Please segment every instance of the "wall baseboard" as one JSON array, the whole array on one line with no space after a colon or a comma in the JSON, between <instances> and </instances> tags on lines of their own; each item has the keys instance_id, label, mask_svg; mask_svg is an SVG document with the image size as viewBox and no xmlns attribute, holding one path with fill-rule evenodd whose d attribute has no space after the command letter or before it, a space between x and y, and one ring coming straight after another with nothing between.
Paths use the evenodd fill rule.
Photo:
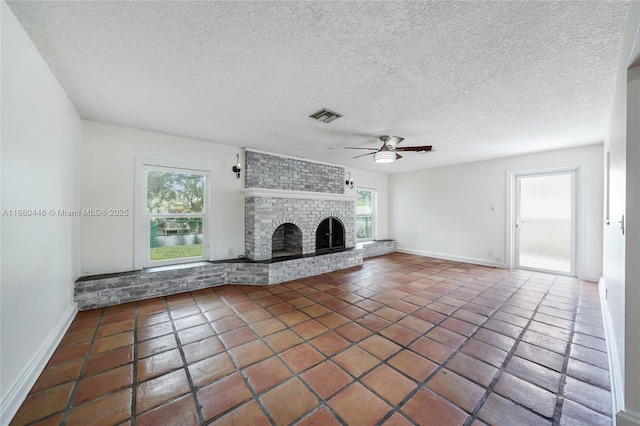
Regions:
<instances>
[{"instance_id":1,"label":"wall baseboard","mask_svg":"<svg viewBox=\"0 0 640 426\"><path fill-rule=\"evenodd\" d=\"M425 251L406 248L399 247L397 251L402 253L411 254L447 260L457 261L474 264L485 266L495 267L500 268L506 268L506 263L502 262L490 261L485 259L473 258L452 255L440 253L429 252Z\"/></svg>"},{"instance_id":2,"label":"wall baseboard","mask_svg":"<svg viewBox=\"0 0 640 426\"><path fill-rule=\"evenodd\" d=\"M640 415L624 411L620 411L615 414L615 426L640 426Z\"/></svg>"},{"instance_id":3,"label":"wall baseboard","mask_svg":"<svg viewBox=\"0 0 640 426\"><path fill-rule=\"evenodd\" d=\"M64 313L47 338L8 391L0 404L0 425L5 426L9 424L25 399L62 339L78 311L76 303L72 303Z\"/></svg>"},{"instance_id":4,"label":"wall baseboard","mask_svg":"<svg viewBox=\"0 0 640 426\"><path fill-rule=\"evenodd\" d=\"M600 277L598 283L598 287L602 312L609 364L611 386L612 404L612 410L614 414L614 418L616 426L640 426L640 418L630 413L624 411L624 385L623 374L619 359L611 315L608 304L606 302L606 286L604 277Z\"/></svg>"}]
</instances>

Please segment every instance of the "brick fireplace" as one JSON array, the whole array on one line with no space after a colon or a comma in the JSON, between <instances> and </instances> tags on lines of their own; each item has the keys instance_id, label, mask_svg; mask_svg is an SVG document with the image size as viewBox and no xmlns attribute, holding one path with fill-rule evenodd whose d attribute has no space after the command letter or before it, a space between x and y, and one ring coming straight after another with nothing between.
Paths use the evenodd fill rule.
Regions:
<instances>
[{"instance_id":1,"label":"brick fireplace","mask_svg":"<svg viewBox=\"0 0 640 426\"><path fill-rule=\"evenodd\" d=\"M344 195L344 171L342 167L283 157L246 150L245 213L245 243L246 257L256 262L239 259L203 262L79 278L75 284L75 299L80 310L91 309L227 284L268 285L363 265L363 258L396 252L396 241L388 240L355 244L355 196ZM340 225L343 229L345 237L341 238ZM275 253L277 261L270 262Z\"/></svg>"},{"instance_id":2,"label":"brick fireplace","mask_svg":"<svg viewBox=\"0 0 640 426\"><path fill-rule=\"evenodd\" d=\"M344 167L296 159L247 150L246 155L246 178L243 193L245 197L245 257L255 261L268 260L281 255L324 253L355 246L355 196L344 194ZM320 234L329 234L328 246L317 247ZM326 222L337 224L325 229ZM333 228L339 228L334 235Z\"/></svg>"}]
</instances>

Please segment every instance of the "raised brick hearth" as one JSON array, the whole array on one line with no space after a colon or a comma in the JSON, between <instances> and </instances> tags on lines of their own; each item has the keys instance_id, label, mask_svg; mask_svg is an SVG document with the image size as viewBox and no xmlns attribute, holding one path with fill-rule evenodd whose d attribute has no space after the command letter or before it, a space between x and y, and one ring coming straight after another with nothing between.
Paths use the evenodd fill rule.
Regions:
<instances>
[{"instance_id":1,"label":"raised brick hearth","mask_svg":"<svg viewBox=\"0 0 640 426\"><path fill-rule=\"evenodd\" d=\"M301 278L362 265L364 258L396 252L396 241L384 240L358 244L357 248L333 253L267 262L235 261L201 262L183 265L80 278L75 284L75 299L80 310L84 310L115 305L128 302L141 300L227 284L263 285L280 283Z\"/></svg>"}]
</instances>

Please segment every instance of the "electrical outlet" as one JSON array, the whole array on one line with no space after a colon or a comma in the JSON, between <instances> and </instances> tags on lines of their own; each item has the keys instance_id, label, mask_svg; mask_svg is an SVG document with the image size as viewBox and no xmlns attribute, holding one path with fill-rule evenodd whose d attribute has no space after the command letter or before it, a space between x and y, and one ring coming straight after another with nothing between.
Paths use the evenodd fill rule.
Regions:
<instances>
[{"instance_id":1,"label":"electrical outlet","mask_svg":"<svg viewBox=\"0 0 640 426\"><path fill-rule=\"evenodd\" d=\"M493 252L492 250L488 250L488 255L489 257L493 257Z\"/></svg>"},{"instance_id":2,"label":"electrical outlet","mask_svg":"<svg viewBox=\"0 0 640 426\"><path fill-rule=\"evenodd\" d=\"M489 207L489 211L491 212L495 212L496 208L494 204L490 204Z\"/></svg>"},{"instance_id":3,"label":"electrical outlet","mask_svg":"<svg viewBox=\"0 0 640 426\"><path fill-rule=\"evenodd\" d=\"M85 273L91 273L92 271L92 265L90 263L86 263L82 265L82 272Z\"/></svg>"},{"instance_id":4,"label":"electrical outlet","mask_svg":"<svg viewBox=\"0 0 640 426\"><path fill-rule=\"evenodd\" d=\"M233 248L229 248L228 251L228 256L232 257L233 256L233 252L234 252Z\"/></svg>"}]
</instances>

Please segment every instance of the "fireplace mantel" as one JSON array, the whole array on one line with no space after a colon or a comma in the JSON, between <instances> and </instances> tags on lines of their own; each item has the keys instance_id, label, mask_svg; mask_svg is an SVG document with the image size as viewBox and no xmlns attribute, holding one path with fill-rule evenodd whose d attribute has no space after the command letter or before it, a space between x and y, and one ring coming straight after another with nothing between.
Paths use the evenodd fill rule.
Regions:
<instances>
[{"instance_id":1,"label":"fireplace mantel","mask_svg":"<svg viewBox=\"0 0 640 426\"><path fill-rule=\"evenodd\" d=\"M240 191L245 198L255 197L268 198L283 198L306 199L330 200L349 201L355 201L358 197L354 195L319 192L274 189L256 188L247 188Z\"/></svg>"}]
</instances>

